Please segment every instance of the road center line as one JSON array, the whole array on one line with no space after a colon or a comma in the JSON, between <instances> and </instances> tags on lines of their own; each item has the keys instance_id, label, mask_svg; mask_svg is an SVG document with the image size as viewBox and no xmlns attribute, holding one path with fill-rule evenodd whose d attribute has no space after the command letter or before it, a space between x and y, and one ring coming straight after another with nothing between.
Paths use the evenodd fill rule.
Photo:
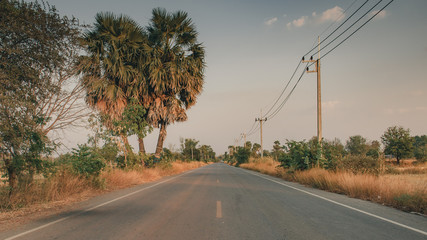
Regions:
<instances>
[{"instance_id":1,"label":"road center line","mask_svg":"<svg viewBox=\"0 0 427 240\"><path fill-rule=\"evenodd\" d=\"M324 200L335 204L344 207L364 214L373 217L393 224L402 227L422 234L427 236L427 232L408 226L394 221L374 214L355 208L345 204L340 203L335 201L307 191L291 186L285 183L274 180L250 171L243 170L243 171L267 180L287 187L307 194Z\"/></svg>"},{"instance_id":2,"label":"road center line","mask_svg":"<svg viewBox=\"0 0 427 240\"><path fill-rule=\"evenodd\" d=\"M175 179L179 177L183 176L196 170L198 169L194 169L194 170L189 171L176 176L157 183L152 185L135 191L122 196L100 204L69 216L64 217L59 219L40 226L29 230L24 232L10 237L5 239L6 240L11 240L28 234L42 229L54 224L58 223L75 216L91 211L100 207L104 206L122 199L133 195L143 191L157 186Z\"/></svg>"},{"instance_id":3,"label":"road center line","mask_svg":"<svg viewBox=\"0 0 427 240\"><path fill-rule=\"evenodd\" d=\"M222 218L222 210L221 201L217 201L216 208L217 212L216 210L216 218Z\"/></svg>"}]
</instances>

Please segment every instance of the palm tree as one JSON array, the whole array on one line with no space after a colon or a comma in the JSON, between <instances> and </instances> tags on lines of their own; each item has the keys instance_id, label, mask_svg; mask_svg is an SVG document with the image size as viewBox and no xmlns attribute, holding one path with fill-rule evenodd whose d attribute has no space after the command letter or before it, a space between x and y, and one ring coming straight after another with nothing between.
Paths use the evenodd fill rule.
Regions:
<instances>
[{"instance_id":1,"label":"palm tree","mask_svg":"<svg viewBox=\"0 0 427 240\"><path fill-rule=\"evenodd\" d=\"M121 119L123 111L131 100L137 100L141 102L139 92L136 90L143 85L143 76L141 70L146 61L143 49L148 39L146 33L135 21L124 15L116 16L112 13L98 13L95 18L96 20L93 30L86 33L83 42L87 46L88 56L82 59L82 63L84 66L83 75L83 83L87 91L86 102L95 109L99 111L107 116L107 126L112 127L112 121ZM126 136L122 134L122 138L126 146L126 150L131 153L130 146ZM139 142L140 150L145 153L142 137Z\"/></svg>"},{"instance_id":2,"label":"palm tree","mask_svg":"<svg viewBox=\"0 0 427 240\"><path fill-rule=\"evenodd\" d=\"M179 11L172 13L168 13L165 9L157 8L152 11L153 16L147 29L149 36L150 51L149 58L150 60L145 69L145 74L147 78L147 84L143 100L144 105L148 110L148 120L153 127L160 127L160 131L155 154L156 157L160 157L166 135L166 127L175 122L185 121L187 119L186 110L196 103L196 98L202 92L205 65L204 56L204 49L201 43L197 43L197 32L192 21L185 12Z\"/></svg>"}]
</instances>

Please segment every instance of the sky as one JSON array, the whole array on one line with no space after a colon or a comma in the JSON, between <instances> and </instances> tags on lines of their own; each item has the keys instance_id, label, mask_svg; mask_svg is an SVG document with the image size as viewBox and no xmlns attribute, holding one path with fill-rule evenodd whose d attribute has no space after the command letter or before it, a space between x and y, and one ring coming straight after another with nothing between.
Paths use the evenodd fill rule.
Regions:
<instances>
[{"instance_id":1,"label":"sky","mask_svg":"<svg viewBox=\"0 0 427 240\"><path fill-rule=\"evenodd\" d=\"M194 138L202 144L211 145L217 154L223 154L229 145L242 144L241 133L248 133L257 117L268 111L286 85L303 55L316 45L318 36L322 40L362 4L365 0L303 0L299 1L273 0L215 0L142 0L101 1L89 0L49 0L50 5L55 5L61 15L74 16L83 23L92 24L96 13L104 11L127 15L143 26L147 26L153 8L162 7L171 12L181 10L187 12L192 19L199 33L198 39L206 48L206 64L204 92L198 97L198 103L187 111L188 121L170 125L164 146L179 151L180 138ZM378 140L388 127L399 126L410 129L412 135L427 135L427 78L425 69L427 65L427 0L395 0L382 12L345 42L321 60L323 138L331 140L338 137L343 144L350 136L361 135L369 140ZM316 73L305 74L280 112L263 124L263 137L264 149L271 150L274 141L278 140L283 144L288 140L307 140L317 134L316 105ZM84 129L72 129L65 132L63 142L69 149L85 142L90 132ZM146 152L154 152L158 135L158 128L145 138ZM247 141L260 143L260 132L247 136ZM360 12L366 11L377 2L370 1ZM132 144L137 151L137 140L131 137ZM376 6L368 15L369 16L381 8ZM389 0L384 0L379 6L384 6ZM292 87L297 78L290 83ZM302 68L297 74L299 78Z\"/></svg>"}]
</instances>

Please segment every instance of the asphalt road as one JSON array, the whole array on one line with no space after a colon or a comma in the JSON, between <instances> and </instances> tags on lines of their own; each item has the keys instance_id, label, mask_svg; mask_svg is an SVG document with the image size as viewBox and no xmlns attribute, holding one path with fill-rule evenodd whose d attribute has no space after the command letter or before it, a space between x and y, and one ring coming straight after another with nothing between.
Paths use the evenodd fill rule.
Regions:
<instances>
[{"instance_id":1,"label":"asphalt road","mask_svg":"<svg viewBox=\"0 0 427 240\"><path fill-rule=\"evenodd\" d=\"M427 218L364 201L305 187L295 183L290 183L279 179L218 163L197 169L174 177L170 177L157 182L115 192L98 197L82 204L73 211L35 222L12 231L0 233L0 239L154 239L306 239L427 239Z\"/></svg>"}]
</instances>

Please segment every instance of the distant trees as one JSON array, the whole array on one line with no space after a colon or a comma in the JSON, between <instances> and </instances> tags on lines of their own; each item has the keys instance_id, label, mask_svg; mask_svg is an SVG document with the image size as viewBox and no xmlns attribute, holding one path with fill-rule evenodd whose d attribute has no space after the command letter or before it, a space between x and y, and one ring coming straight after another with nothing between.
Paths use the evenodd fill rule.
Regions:
<instances>
[{"instance_id":1,"label":"distant trees","mask_svg":"<svg viewBox=\"0 0 427 240\"><path fill-rule=\"evenodd\" d=\"M207 162L210 161L214 161L216 157L216 153L213 150L211 146L207 145L198 146L199 143L200 142L194 139L190 139L186 138L186 139L181 138L180 140L181 144L181 153L184 159L187 160L192 160L203 161Z\"/></svg>"},{"instance_id":2,"label":"distant trees","mask_svg":"<svg viewBox=\"0 0 427 240\"><path fill-rule=\"evenodd\" d=\"M274 141L274 143L273 148L271 154L276 161L278 161L279 158L284 152L283 148L278 140Z\"/></svg>"},{"instance_id":3,"label":"distant trees","mask_svg":"<svg viewBox=\"0 0 427 240\"><path fill-rule=\"evenodd\" d=\"M415 136L413 139L413 154L416 159L423 162L427 161L427 135L424 135L420 136Z\"/></svg>"},{"instance_id":4,"label":"distant trees","mask_svg":"<svg viewBox=\"0 0 427 240\"><path fill-rule=\"evenodd\" d=\"M410 133L409 129L405 129L402 127L394 126L388 128L384 133L381 138L382 141L385 147L384 152L386 154L392 154L396 159L399 165L402 158L410 156L412 152L413 144L414 139L410 137Z\"/></svg>"}]
</instances>

